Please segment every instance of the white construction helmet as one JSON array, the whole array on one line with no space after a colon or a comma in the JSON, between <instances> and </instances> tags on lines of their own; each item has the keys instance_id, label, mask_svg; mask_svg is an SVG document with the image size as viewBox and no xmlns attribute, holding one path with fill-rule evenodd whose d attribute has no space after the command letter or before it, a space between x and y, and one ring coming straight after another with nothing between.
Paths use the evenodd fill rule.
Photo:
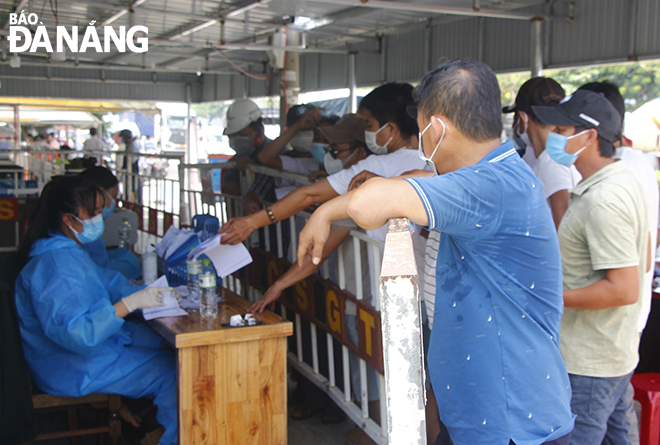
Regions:
<instances>
[{"instance_id":1,"label":"white construction helmet","mask_svg":"<svg viewBox=\"0 0 660 445\"><path fill-rule=\"evenodd\" d=\"M238 99L228 109L226 117L227 125L224 131L223 135L230 135L242 130L252 123L257 121L261 116L261 111L258 105L254 102L248 99Z\"/></svg>"}]
</instances>

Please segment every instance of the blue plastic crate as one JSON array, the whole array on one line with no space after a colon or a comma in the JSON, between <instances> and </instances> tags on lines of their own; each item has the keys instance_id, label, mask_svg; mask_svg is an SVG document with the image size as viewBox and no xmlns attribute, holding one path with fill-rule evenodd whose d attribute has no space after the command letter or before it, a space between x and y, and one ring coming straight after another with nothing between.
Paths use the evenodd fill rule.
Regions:
<instances>
[{"instance_id":1,"label":"blue plastic crate","mask_svg":"<svg viewBox=\"0 0 660 445\"><path fill-rule=\"evenodd\" d=\"M209 238L216 235L219 229L219 220L217 217L207 214L198 214L193 217L192 223L192 227L195 232L199 234L200 241L204 241Z\"/></svg>"},{"instance_id":2,"label":"blue plastic crate","mask_svg":"<svg viewBox=\"0 0 660 445\"><path fill-rule=\"evenodd\" d=\"M176 264L172 266L168 265L167 262L158 257L159 275L164 274L167 276L168 283L171 287L175 287L187 284L186 265L185 259Z\"/></svg>"}]
</instances>

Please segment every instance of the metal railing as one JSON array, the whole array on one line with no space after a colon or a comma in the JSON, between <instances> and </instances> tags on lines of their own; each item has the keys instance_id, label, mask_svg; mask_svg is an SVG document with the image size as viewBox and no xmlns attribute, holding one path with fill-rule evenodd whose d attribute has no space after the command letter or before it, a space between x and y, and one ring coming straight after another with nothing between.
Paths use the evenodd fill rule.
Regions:
<instances>
[{"instance_id":1,"label":"metal railing","mask_svg":"<svg viewBox=\"0 0 660 445\"><path fill-rule=\"evenodd\" d=\"M400 363L402 358L415 369L422 370L420 314L413 249L396 247L413 245L406 225L400 222L389 230L387 243L373 238L357 228L350 230L348 237L322 266L319 274L308 279L302 291L295 286L293 298L284 298L278 309L282 317L293 321L295 335L290 344L289 363L323 391L359 426L378 444L394 443L393 438L407 437L407 443L425 443L425 435L417 439L424 421L423 370L402 382ZM121 182L122 203L144 217L138 228L142 233L140 244L156 242L170 225L189 225L193 214L210 214L216 216L222 226L229 218L242 215L242 198L213 191L210 183L212 171L233 168L233 163L205 164L183 164L181 157L119 152L82 152L103 157ZM310 215L307 210L263 229L261 240L256 232L246 241L256 262L252 265L226 278L222 285L254 302L295 259L298 233ZM39 177L41 188L50 175L64 173L63 161L57 162L55 155L70 154L51 150L20 150L13 153L15 161ZM264 174L303 185L310 183L305 176L249 163L241 177L241 190L246 191L256 174ZM369 407L369 375L377 372L380 425L370 417ZM147 158L161 160L166 167L165 175L148 170ZM352 379L359 375L361 391L353 397ZM394 338L413 338L404 352ZM405 264L412 265L402 273L387 265ZM346 313L346 304L356 307L354 316ZM266 275L266 283L255 283L256 277ZM303 327L308 325L310 336L303 338ZM290 239L289 246L285 246L284 231ZM340 353L335 355L335 344L340 344ZM275 237L267 236L270 229L275 231ZM401 323L394 325L389 322L395 318ZM358 331L350 339L349 331ZM384 267L381 277L381 257ZM128 159L124 166L122 156Z\"/></svg>"}]
</instances>

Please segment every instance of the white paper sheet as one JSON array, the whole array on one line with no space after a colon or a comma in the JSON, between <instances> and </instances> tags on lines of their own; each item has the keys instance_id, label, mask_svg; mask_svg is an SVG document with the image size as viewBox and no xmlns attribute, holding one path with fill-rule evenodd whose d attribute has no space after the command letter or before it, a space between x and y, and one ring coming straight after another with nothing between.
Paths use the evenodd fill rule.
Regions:
<instances>
[{"instance_id":1,"label":"white paper sheet","mask_svg":"<svg viewBox=\"0 0 660 445\"><path fill-rule=\"evenodd\" d=\"M195 235L193 231L188 229L182 229L180 230L173 226L171 226L165 234L161 242L155 245L156 254L161 258L168 259L179 247L188 241L191 237Z\"/></svg>"},{"instance_id":2,"label":"white paper sheet","mask_svg":"<svg viewBox=\"0 0 660 445\"><path fill-rule=\"evenodd\" d=\"M143 309L143 316L145 320L151 320L156 318L181 316L188 315L188 313L180 307L177 299L168 292L163 292L164 297L163 302L166 305ZM166 276L163 275L147 287L169 287Z\"/></svg>"},{"instance_id":3,"label":"white paper sheet","mask_svg":"<svg viewBox=\"0 0 660 445\"><path fill-rule=\"evenodd\" d=\"M218 234L198 246L192 253L194 259L205 253L212 262L218 275L223 278L249 264L253 261L252 257L245 246L241 243L234 245L226 245L220 244L221 237L225 234Z\"/></svg>"}]
</instances>

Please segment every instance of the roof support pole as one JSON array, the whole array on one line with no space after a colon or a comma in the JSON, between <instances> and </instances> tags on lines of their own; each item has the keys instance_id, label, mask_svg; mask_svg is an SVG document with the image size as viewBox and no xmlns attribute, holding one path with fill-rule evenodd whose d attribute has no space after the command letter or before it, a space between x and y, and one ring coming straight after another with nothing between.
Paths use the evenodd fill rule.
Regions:
<instances>
[{"instance_id":1,"label":"roof support pole","mask_svg":"<svg viewBox=\"0 0 660 445\"><path fill-rule=\"evenodd\" d=\"M630 23L629 28L630 32L629 37L629 41L628 60L635 61L637 60L636 47L637 26L638 6L638 0L632 0L630 7Z\"/></svg>"},{"instance_id":2,"label":"roof support pole","mask_svg":"<svg viewBox=\"0 0 660 445\"><path fill-rule=\"evenodd\" d=\"M349 113L357 113L357 103L356 80L356 52L350 52L348 55L348 80L349 86Z\"/></svg>"},{"instance_id":3,"label":"roof support pole","mask_svg":"<svg viewBox=\"0 0 660 445\"><path fill-rule=\"evenodd\" d=\"M541 39L541 27L543 20L542 18L536 18L531 21L531 73L532 77L537 77L542 76L543 66L543 57Z\"/></svg>"},{"instance_id":4,"label":"roof support pole","mask_svg":"<svg viewBox=\"0 0 660 445\"><path fill-rule=\"evenodd\" d=\"M285 56L285 66L283 78L283 84L282 93L280 101L280 125L281 131L286 127L286 116L290 107L298 104L300 88L299 56L299 52L286 51ZM301 38L300 31L289 28L285 31L287 36L286 42L286 46L299 46Z\"/></svg>"},{"instance_id":5,"label":"roof support pole","mask_svg":"<svg viewBox=\"0 0 660 445\"><path fill-rule=\"evenodd\" d=\"M187 105L186 118L186 128L185 132L186 142L186 151L185 162L188 164L197 164L196 140L193 144L193 138L194 132L191 131L191 105L192 101L191 96L191 84L186 84L186 101Z\"/></svg>"},{"instance_id":6,"label":"roof support pole","mask_svg":"<svg viewBox=\"0 0 660 445\"><path fill-rule=\"evenodd\" d=\"M20 105L13 105L14 113L14 149L19 151L20 147L21 132L20 115Z\"/></svg>"}]
</instances>

